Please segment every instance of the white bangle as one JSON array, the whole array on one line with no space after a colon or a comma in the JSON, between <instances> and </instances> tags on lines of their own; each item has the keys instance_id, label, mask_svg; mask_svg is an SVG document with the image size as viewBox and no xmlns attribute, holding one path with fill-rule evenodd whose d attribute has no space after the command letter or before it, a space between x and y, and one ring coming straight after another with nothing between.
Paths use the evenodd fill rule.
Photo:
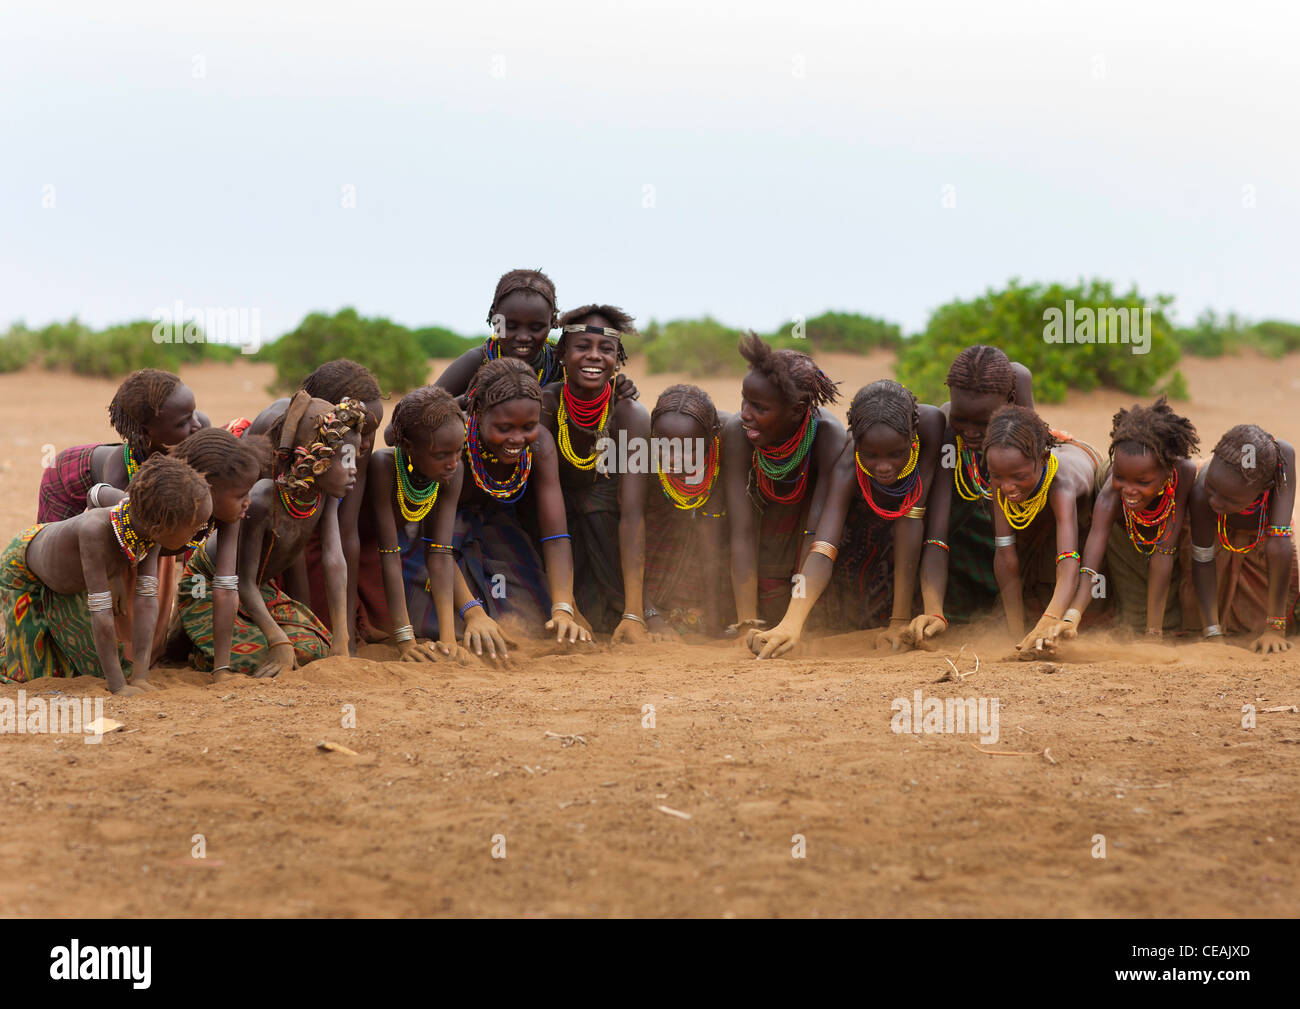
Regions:
<instances>
[{"instance_id":1,"label":"white bangle","mask_svg":"<svg viewBox=\"0 0 1300 1009\"><path fill-rule=\"evenodd\" d=\"M409 624L403 625L395 629L394 633L394 637L397 642L413 641L415 637L413 627Z\"/></svg>"},{"instance_id":2,"label":"white bangle","mask_svg":"<svg viewBox=\"0 0 1300 1009\"><path fill-rule=\"evenodd\" d=\"M1204 637L1210 638L1224 635L1219 624L1208 625L1204 630Z\"/></svg>"},{"instance_id":3,"label":"white bangle","mask_svg":"<svg viewBox=\"0 0 1300 1009\"><path fill-rule=\"evenodd\" d=\"M627 620L631 620L640 623L644 626L645 624L645 619L639 615L629 612L622 613L622 619Z\"/></svg>"},{"instance_id":4,"label":"white bangle","mask_svg":"<svg viewBox=\"0 0 1300 1009\"><path fill-rule=\"evenodd\" d=\"M93 485L87 493L87 502L90 507L94 508L103 507L100 503L99 498L100 488L111 487L112 485L104 482L100 482Z\"/></svg>"},{"instance_id":5,"label":"white bangle","mask_svg":"<svg viewBox=\"0 0 1300 1009\"><path fill-rule=\"evenodd\" d=\"M96 612L111 611L113 607L112 593L109 591L88 593L87 598L88 608L92 613Z\"/></svg>"},{"instance_id":6,"label":"white bangle","mask_svg":"<svg viewBox=\"0 0 1300 1009\"><path fill-rule=\"evenodd\" d=\"M557 610L565 612L572 618L575 614L574 608L569 603L563 602L557 602L552 605L551 610L551 614L553 617Z\"/></svg>"},{"instance_id":7,"label":"white bangle","mask_svg":"<svg viewBox=\"0 0 1300 1009\"><path fill-rule=\"evenodd\" d=\"M213 589L232 590L238 590L239 586L239 580L238 575L217 575L212 578Z\"/></svg>"},{"instance_id":8,"label":"white bangle","mask_svg":"<svg viewBox=\"0 0 1300 1009\"><path fill-rule=\"evenodd\" d=\"M138 596L149 597L157 596L159 582L158 577L141 575L137 579L135 594Z\"/></svg>"},{"instance_id":9,"label":"white bangle","mask_svg":"<svg viewBox=\"0 0 1300 1009\"><path fill-rule=\"evenodd\" d=\"M995 548L1000 548L1014 546L1016 543L1016 535L1014 533L1004 536L997 536L994 538Z\"/></svg>"},{"instance_id":10,"label":"white bangle","mask_svg":"<svg viewBox=\"0 0 1300 1009\"><path fill-rule=\"evenodd\" d=\"M1214 561L1215 557L1215 546L1212 544L1208 546L1200 546L1193 544L1191 549L1193 561L1205 563Z\"/></svg>"}]
</instances>

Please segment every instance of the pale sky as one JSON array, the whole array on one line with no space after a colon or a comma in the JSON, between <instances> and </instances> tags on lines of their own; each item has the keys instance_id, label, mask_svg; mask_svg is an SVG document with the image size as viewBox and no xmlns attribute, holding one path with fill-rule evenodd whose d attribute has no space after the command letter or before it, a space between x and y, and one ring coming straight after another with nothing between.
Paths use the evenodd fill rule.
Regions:
<instances>
[{"instance_id":1,"label":"pale sky","mask_svg":"<svg viewBox=\"0 0 1300 1009\"><path fill-rule=\"evenodd\" d=\"M349 306L407 324L481 331L497 276L511 267L543 267L556 282L562 309L593 301L619 304L643 321L710 314L729 324L769 330L786 318L836 309L882 316L915 332L936 306L1018 277L1052 282L1094 275L1175 297L1184 323L1205 307L1300 321L1296 239L1300 226L1300 14L1291 3L815 2L530 3L108 2L0 3L0 328L21 318L33 326L76 315L96 326L147 316L161 305L258 307L267 337L291 329L306 312Z\"/></svg>"}]
</instances>

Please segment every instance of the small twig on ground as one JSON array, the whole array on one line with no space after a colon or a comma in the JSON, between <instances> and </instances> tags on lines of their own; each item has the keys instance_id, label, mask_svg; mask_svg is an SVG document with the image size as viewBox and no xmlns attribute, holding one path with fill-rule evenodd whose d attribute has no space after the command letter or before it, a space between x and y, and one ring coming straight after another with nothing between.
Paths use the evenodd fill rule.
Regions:
<instances>
[{"instance_id":1,"label":"small twig on ground","mask_svg":"<svg viewBox=\"0 0 1300 1009\"><path fill-rule=\"evenodd\" d=\"M980 664L979 656L972 652L975 662L973 669L964 673L959 670L956 664L945 656L942 657L951 669L943 674L937 682L945 682L952 681L961 683L965 679L978 673ZM957 658L960 662L966 647L964 643L959 650Z\"/></svg>"},{"instance_id":2,"label":"small twig on ground","mask_svg":"<svg viewBox=\"0 0 1300 1009\"><path fill-rule=\"evenodd\" d=\"M545 732L544 738L549 739L556 739L560 741L562 748L566 748L580 742L584 746L588 745L587 741L582 735L574 734L564 734L548 731Z\"/></svg>"},{"instance_id":3,"label":"small twig on ground","mask_svg":"<svg viewBox=\"0 0 1300 1009\"><path fill-rule=\"evenodd\" d=\"M671 808L663 805L659 805L655 807L660 812L685 820L691 820L691 815Z\"/></svg>"},{"instance_id":4,"label":"small twig on ground","mask_svg":"<svg viewBox=\"0 0 1300 1009\"><path fill-rule=\"evenodd\" d=\"M1058 763L1050 754L1050 747L1045 747L1041 755L1050 763L1054 765Z\"/></svg>"},{"instance_id":5,"label":"small twig on ground","mask_svg":"<svg viewBox=\"0 0 1300 1009\"><path fill-rule=\"evenodd\" d=\"M968 744L981 753L994 756L1030 756L1041 755L1041 751L997 751L981 749L977 744L968 742Z\"/></svg>"}]
</instances>

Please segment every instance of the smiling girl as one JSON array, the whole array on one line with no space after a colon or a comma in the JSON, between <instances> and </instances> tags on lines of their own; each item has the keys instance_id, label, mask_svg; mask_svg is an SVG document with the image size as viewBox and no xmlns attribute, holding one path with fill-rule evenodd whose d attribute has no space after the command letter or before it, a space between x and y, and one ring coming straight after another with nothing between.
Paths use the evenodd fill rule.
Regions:
<instances>
[{"instance_id":1,"label":"smiling girl","mask_svg":"<svg viewBox=\"0 0 1300 1009\"><path fill-rule=\"evenodd\" d=\"M1143 629L1153 638L1182 625L1181 610L1177 594L1169 607L1170 586L1180 584L1175 572L1196 466L1191 458L1200 442L1192 423L1171 410L1164 396L1152 406L1121 410L1114 415L1110 448L1111 470L1095 500L1090 531L1082 555L1078 588L1060 623L1048 633L1048 647L1058 638L1073 638L1101 580L1103 571L1110 576L1108 594L1125 625Z\"/></svg>"},{"instance_id":2,"label":"smiling girl","mask_svg":"<svg viewBox=\"0 0 1300 1009\"><path fill-rule=\"evenodd\" d=\"M556 349L566 378L543 389L542 420L560 448L559 476L564 495L567 529L573 536L575 598L579 611L597 632L612 633L614 643L651 641L644 614L643 587L645 560L645 501L650 479L648 463L650 417L644 406L632 399L615 400L614 380L626 357L622 338L633 331L633 318L617 307L593 304L565 313L560 320L562 334ZM624 473L617 454L601 450L604 438L612 445L644 446L646 466Z\"/></svg>"},{"instance_id":3,"label":"smiling girl","mask_svg":"<svg viewBox=\"0 0 1300 1009\"><path fill-rule=\"evenodd\" d=\"M1205 637L1210 638L1226 633L1243 632L1257 635L1250 644L1253 651L1269 654L1290 649L1285 633L1294 626L1300 586L1291 522L1295 503L1296 450L1289 442L1279 441L1256 425L1239 425L1229 430L1215 447L1211 461L1198 474L1190 499L1193 586Z\"/></svg>"},{"instance_id":4,"label":"smiling girl","mask_svg":"<svg viewBox=\"0 0 1300 1009\"><path fill-rule=\"evenodd\" d=\"M556 634L556 641L591 641L591 631L579 622L573 600L573 557L559 477L555 440L541 422L542 391L528 363L507 357L486 362L473 379L469 400L469 422L464 459L468 471L462 482L453 546L466 581L456 589L460 617L468 622L486 619L474 637L492 658L506 650L507 640L497 621L512 622L523 634L536 634L540 624ZM525 528L524 521L538 529L542 556ZM482 609L488 616L481 619L475 610Z\"/></svg>"},{"instance_id":5,"label":"smiling girl","mask_svg":"<svg viewBox=\"0 0 1300 1009\"><path fill-rule=\"evenodd\" d=\"M802 569L804 592L794 594L784 618L773 630L751 636L751 647L760 658L778 657L797 645L810 612L827 587L828 622L837 629L853 630L879 626L893 607L885 639L897 650L912 641L913 600L925 523L926 500L933 483L944 426L944 415L936 407L919 405L914 394L896 381L880 380L862 388L853 399L848 415L849 433L831 475L825 506L816 525L815 539ZM925 610L942 624L941 599L928 598ZM917 631L925 635L928 624L918 617Z\"/></svg>"},{"instance_id":6,"label":"smiling girl","mask_svg":"<svg viewBox=\"0 0 1300 1009\"><path fill-rule=\"evenodd\" d=\"M467 430L464 414L446 389L427 385L405 395L395 408L384 439L392 447L378 450L370 457L367 510L376 529L388 614L388 630L402 661L434 661L438 654L460 658L455 629L455 589L457 577L452 545L464 468L459 464ZM438 645L420 646L418 638L435 639Z\"/></svg>"},{"instance_id":7,"label":"smiling girl","mask_svg":"<svg viewBox=\"0 0 1300 1009\"><path fill-rule=\"evenodd\" d=\"M1063 617L1078 585L1080 566L1079 544L1087 537L1101 461L1095 450L1079 441L1061 442L1034 411L1018 406L1002 406L992 415L983 442L984 460L997 507L994 513L995 551L993 565L1009 628L1019 650L1039 649ZM1031 632L1024 634L1025 606L1042 610Z\"/></svg>"},{"instance_id":8,"label":"smiling girl","mask_svg":"<svg viewBox=\"0 0 1300 1009\"><path fill-rule=\"evenodd\" d=\"M732 583L738 621L730 628L738 633L764 628L782 618L791 597L793 577L806 557L825 497L829 476L844 445L844 428L822 408L839 398L835 386L805 353L775 349L752 332L740 340L739 351L751 365L742 383L742 409L723 426L724 483L730 529Z\"/></svg>"},{"instance_id":9,"label":"smiling girl","mask_svg":"<svg viewBox=\"0 0 1300 1009\"><path fill-rule=\"evenodd\" d=\"M338 503L356 484L356 460L368 414L362 404L350 399L334 405L299 391L272 432L278 446L273 478L259 480L253 487L237 539L237 584L238 598L229 663L215 662L213 596L211 589L236 588L235 584L216 582L212 553L223 554L220 534L192 553L181 581L178 607L182 624L194 647L192 662L200 670L271 676L327 655L347 655L346 568L339 537ZM276 586L271 580L294 562L319 526L326 588L334 629L332 635L307 607Z\"/></svg>"}]
</instances>

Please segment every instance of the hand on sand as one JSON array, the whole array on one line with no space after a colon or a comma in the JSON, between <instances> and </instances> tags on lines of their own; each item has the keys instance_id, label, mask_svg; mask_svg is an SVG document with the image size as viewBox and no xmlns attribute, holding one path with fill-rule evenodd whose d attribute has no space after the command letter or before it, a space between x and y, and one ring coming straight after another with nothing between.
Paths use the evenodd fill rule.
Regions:
<instances>
[{"instance_id":1,"label":"hand on sand","mask_svg":"<svg viewBox=\"0 0 1300 1009\"><path fill-rule=\"evenodd\" d=\"M269 659L252 673L253 678L273 678L278 676L282 671L296 669L296 658L292 644L288 642L282 642L271 647Z\"/></svg>"},{"instance_id":2,"label":"hand on sand","mask_svg":"<svg viewBox=\"0 0 1300 1009\"><path fill-rule=\"evenodd\" d=\"M439 656L432 642L422 644L414 640L398 642L399 661L411 663L434 663L438 661Z\"/></svg>"},{"instance_id":3,"label":"hand on sand","mask_svg":"<svg viewBox=\"0 0 1300 1009\"><path fill-rule=\"evenodd\" d=\"M1271 629L1265 631L1251 643L1251 648L1253 652L1261 654L1277 654L1291 649L1292 644L1286 640L1285 635Z\"/></svg>"},{"instance_id":4,"label":"hand on sand","mask_svg":"<svg viewBox=\"0 0 1300 1009\"><path fill-rule=\"evenodd\" d=\"M1020 658L1025 659L1037 658L1054 651L1056 640L1056 631L1066 623L1059 618L1044 614L1029 633L1015 646L1021 653Z\"/></svg>"},{"instance_id":5,"label":"hand on sand","mask_svg":"<svg viewBox=\"0 0 1300 1009\"><path fill-rule=\"evenodd\" d=\"M751 628L746 637L746 646L760 659L780 657L795 647L801 639L801 631L779 624L768 631Z\"/></svg>"},{"instance_id":6,"label":"hand on sand","mask_svg":"<svg viewBox=\"0 0 1300 1009\"><path fill-rule=\"evenodd\" d=\"M464 647L479 657L483 657L486 649L488 660L494 662L500 661L508 666L512 663L509 654L509 647L515 647L517 643L507 638L498 624L479 607L475 607L466 612L466 629L463 640Z\"/></svg>"},{"instance_id":7,"label":"hand on sand","mask_svg":"<svg viewBox=\"0 0 1300 1009\"><path fill-rule=\"evenodd\" d=\"M878 638L878 646L888 644L891 652L898 652L914 648L915 640L910 623L904 618L891 619L889 626Z\"/></svg>"},{"instance_id":8,"label":"hand on sand","mask_svg":"<svg viewBox=\"0 0 1300 1009\"><path fill-rule=\"evenodd\" d=\"M947 622L942 616L933 614L920 614L911 621L908 629L913 644L915 645L944 633L948 626Z\"/></svg>"},{"instance_id":9,"label":"hand on sand","mask_svg":"<svg viewBox=\"0 0 1300 1009\"><path fill-rule=\"evenodd\" d=\"M657 635L652 635L646 626L636 621L624 618L615 629L611 639L613 644L643 644L659 639Z\"/></svg>"},{"instance_id":10,"label":"hand on sand","mask_svg":"<svg viewBox=\"0 0 1300 1009\"><path fill-rule=\"evenodd\" d=\"M545 625L546 631L555 630L557 643L565 641L571 644L579 642L591 644L593 640L591 632L562 610L555 612Z\"/></svg>"}]
</instances>

